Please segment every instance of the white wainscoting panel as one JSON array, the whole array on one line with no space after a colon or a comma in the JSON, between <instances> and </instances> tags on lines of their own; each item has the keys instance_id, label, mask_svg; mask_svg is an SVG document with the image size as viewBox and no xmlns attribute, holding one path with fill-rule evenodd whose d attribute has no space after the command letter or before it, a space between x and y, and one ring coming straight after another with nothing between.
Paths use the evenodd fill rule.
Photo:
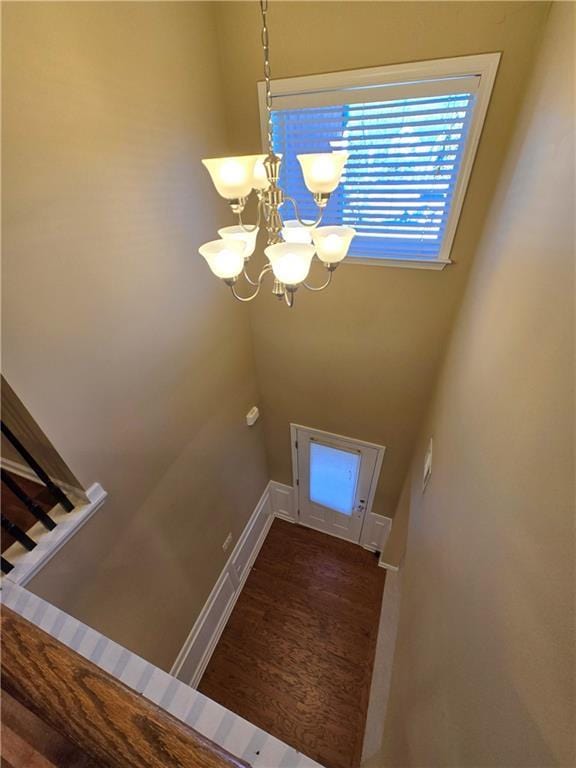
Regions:
<instances>
[{"instance_id":1,"label":"white wainscoting panel","mask_svg":"<svg viewBox=\"0 0 576 768\"><path fill-rule=\"evenodd\" d=\"M293 487L274 481L269 482L272 512L274 516L292 522L297 522L298 518Z\"/></svg>"},{"instance_id":2,"label":"white wainscoting panel","mask_svg":"<svg viewBox=\"0 0 576 768\"><path fill-rule=\"evenodd\" d=\"M238 591L232 579L230 572L227 568L221 575L217 582L194 627L178 657L177 661L170 673L180 679L196 688L220 637L237 598Z\"/></svg>"},{"instance_id":3,"label":"white wainscoting panel","mask_svg":"<svg viewBox=\"0 0 576 768\"><path fill-rule=\"evenodd\" d=\"M274 481L270 481L256 507L222 571L209 597L170 670L170 674L194 688L198 685L238 598L245 582L275 517L295 523L298 519L294 501L293 487ZM390 529L391 519L369 512L364 525L360 545L372 551L381 551Z\"/></svg>"},{"instance_id":4,"label":"white wainscoting panel","mask_svg":"<svg viewBox=\"0 0 576 768\"><path fill-rule=\"evenodd\" d=\"M170 670L170 674L194 688L198 685L226 624L252 566L265 539L274 517L271 506L270 496L270 484L268 484L247 524L222 571L209 597Z\"/></svg>"},{"instance_id":5,"label":"white wainscoting panel","mask_svg":"<svg viewBox=\"0 0 576 768\"><path fill-rule=\"evenodd\" d=\"M263 496L231 555L231 563L237 586L241 588L252 567L273 519L270 497L269 486Z\"/></svg>"},{"instance_id":6,"label":"white wainscoting panel","mask_svg":"<svg viewBox=\"0 0 576 768\"><path fill-rule=\"evenodd\" d=\"M373 513L369 513L365 520L361 535L360 544L366 549L375 552L382 552L391 529L392 521L390 518Z\"/></svg>"}]
</instances>

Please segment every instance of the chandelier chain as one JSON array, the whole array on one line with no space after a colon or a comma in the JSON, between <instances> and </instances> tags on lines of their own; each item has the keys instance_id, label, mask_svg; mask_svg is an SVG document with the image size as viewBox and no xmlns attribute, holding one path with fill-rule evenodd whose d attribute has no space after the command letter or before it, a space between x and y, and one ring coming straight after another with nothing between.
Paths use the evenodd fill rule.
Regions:
<instances>
[{"instance_id":1,"label":"chandelier chain","mask_svg":"<svg viewBox=\"0 0 576 768\"><path fill-rule=\"evenodd\" d=\"M271 110L272 108L271 82L271 72L269 48L269 36L267 24L268 0L260 0L260 6L262 21L261 39L264 56L265 99L266 103L267 123L267 140L269 153L273 153L272 124Z\"/></svg>"}]
</instances>

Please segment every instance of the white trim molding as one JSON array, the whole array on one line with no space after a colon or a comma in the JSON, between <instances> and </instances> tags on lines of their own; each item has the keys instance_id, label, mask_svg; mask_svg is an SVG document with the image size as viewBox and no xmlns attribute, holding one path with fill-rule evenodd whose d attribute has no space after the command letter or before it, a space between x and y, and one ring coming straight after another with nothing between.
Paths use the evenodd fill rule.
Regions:
<instances>
[{"instance_id":1,"label":"white trim molding","mask_svg":"<svg viewBox=\"0 0 576 768\"><path fill-rule=\"evenodd\" d=\"M402 267L414 269L442 270L452 263L450 255L460 216L490 101L501 56L499 51L440 59L408 62L369 68L315 74L276 79L271 84L272 111L330 107L347 104L391 101L401 99L460 93L474 93L474 102L469 127L442 237L441 247L436 259L416 258L423 253L416 251L396 258L392 255L373 256L369 254L349 257L342 263L352 264ZM262 144L266 148L267 122L265 83L261 80L257 84Z\"/></svg>"},{"instance_id":2,"label":"white trim molding","mask_svg":"<svg viewBox=\"0 0 576 768\"><path fill-rule=\"evenodd\" d=\"M194 688L198 686L251 570L275 517L293 523L298 523L294 490L292 486L271 480L267 485L246 526L222 570L206 602L187 637L170 670L171 675ZM391 519L370 512L366 517L366 522L359 544L370 551L382 551L391 526Z\"/></svg>"},{"instance_id":3,"label":"white trim molding","mask_svg":"<svg viewBox=\"0 0 576 768\"><path fill-rule=\"evenodd\" d=\"M301 438L298 432L307 433L321 439L341 441L345 443L353 444L357 447L364 447L373 449L377 452L376 459L370 483L370 489L366 499L366 505L361 527L357 541L351 538L338 536L333 532L312 526L306 526L363 546L365 536L368 538L373 537L374 533L372 529L374 523L367 523L373 514L371 512L386 450L385 446L370 442L337 434L314 428L304 426L299 424L291 423L290 429L293 485L292 491L294 512L296 519L303 525L307 524L300 519L300 501L299 494L301 490L299 474L299 466L298 443ZM370 525L370 529L365 535L364 530L368 524ZM374 551L379 551L375 547Z\"/></svg>"},{"instance_id":4,"label":"white trim molding","mask_svg":"<svg viewBox=\"0 0 576 768\"><path fill-rule=\"evenodd\" d=\"M375 756L382 744L386 711L389 695L397 633L400 605L402 571L387 574L385 581L377 639L364 735L363 750L361 764Z\"/></svg>"},{"instance_id":5,"label":"white trim molding","mask_svg":"<svg viewBox=\"0 0 576 768\"><path fill-rule=\"evenodd\" d=\"M368 258L358 257L354 256L343 260L342 264L361 266L369 266L392 267L412 269L423 269L433 271L441 271L446 267L454 263L449 259L418 259L396 258Z\"/></svg>"},{"instance_id":6,"label":"white trim molding","mask_svg":"<svg viewBox=\"0 0 576 768\"><path fill-rule=\"evenodd\" d=\"M391 518L371 512L366 515L365 522L362 531L360 542L363 548L373 552L382 552L390 532L392 524Z\"/></svg>"},{"instance_id":7,"label":"white trim molding","mask_svg":"<svg viewBox=\"0 0 576 768\"><path fill-rule=\"evenodd\" d=\"M99 483L95 483L86 490L88 502L77 507L70 512L66 512L60 505L56 505L50 512L50 516L57 525L53 530L47 531L40 522L36 522L26 533L38 544L33 550L28 551L18 542L14 542L2 555L15 567L1 579L23 586L29 582L85 524L104 503L107 497L107 493Z\"/></svg>"},{"instance_id":8,"label":"white trim molding","mask_svg":"<svg viewBox=\"0 0 576 768\"><path fill-rule=\"evenodd\" d=\"M384 548L392 526L391 518L369 511L366 516L359 543L363 548L373 552L382 552ZM292 486L274 481L269 483L272 514L276 517L294 523L299 522L296 507L294 490Z\"/></svg>"},{"instance_id":9,"label":"white trim molding","mask_svg":"<svg viewBox=\"0 0 576 768\"><path fill-rule=\"evenodd\" d=\"M272 512L274 516L293 523L298 522L298 518L294 495L293 487L285 484L274 481L270 481L269 485L270 489L270 496Z\"/></svg>"},{"instance_id":10,"label":"white trim molding","mask_svg":"<svg viewBox=\"0 0 576 768\"><path fill-rule=\"evenodd\" d=\"M204 606L183 645L169 673L194 688L198 685L244 585L246 580L274 519L271 503L270 483L268 483L255 509L223 569Z\"/></svg>"}]
</instances>

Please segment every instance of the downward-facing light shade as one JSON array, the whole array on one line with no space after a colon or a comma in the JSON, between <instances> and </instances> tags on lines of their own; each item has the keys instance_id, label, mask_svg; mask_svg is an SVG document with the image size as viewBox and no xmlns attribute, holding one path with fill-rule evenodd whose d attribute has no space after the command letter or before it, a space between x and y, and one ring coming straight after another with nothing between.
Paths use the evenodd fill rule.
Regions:
<instances>
[{"instance_id":1,"label":"downward-facing light shade","mask_svg":"<svg viewBox=\"0 0 576 768\"><path fill-rule=\"evenodd\" d=\"M218 193L226 199L235 199L247 196L252 189L255 163L258 155L223 158L203 159L202 162L208 170Z\"/></svg>"},{"instance_id":2,"label":"downward-facing light shade","mask_svg":"<svg viewBox=\"0 0 576 768\"><path fill-rule=\"evenodd\" d=\"M341 177L348 155L348 151L338 151L330 153L300 154L297 158L301 166L306 186L311 193L330 193L334 191L340 182Z\"/></svg>"},{"instance_id":3,"label":"downward-facing light shade","mask_svg":"<svg viewBox=\"0 0 576 768\"><path fill-rule=\"evenodd\" d=\"M327 264L334 264L343 260L347 255L352 239L355 235L355 231L352 227L342 226L330 226L317 228L312 230L312 236L318 257L323 262Z\"/></svg>"},{"instance_id":4,"label":"downward-facing light shade","mask_svg":"<svg viewBox=\"0 0 576 768\"><path fill-rule=\"evenodd\" d=\"M282 236L285 242L310 244L312 241L312 230L311 228L314 222L304 222L310 226L305 226L297 220L286 220L282 230Z\"/></svg>"},{"instance_id":5,"label":"downward-facing light shade","mask_svg":"<svg viewBox=\"0 0 576 768\"><path fill-rule=\"evenodd\" d=\"M251 257L254 252L256 245L256 240L258 231L255 227L253 231L247 232L239 225L234 225L219 229L218 232L219 236L223 239L231 239L243 242L245 247L244 254L244 259L247 260ZM252 230L252 225L248 225Z\"/></svg>"},{"instance_id":6,"label":"downward-facing light shade","mask_svg":"<svg viewBox=\"0 0 576 768\"><path fill-rule=\"evenodd\" d=\"M222 279L231 279L237 277L242 271L244 267L244 262L245 242L237 239L221 239L206 243L199 248L199 252L206 260L212 272L218 277Z\"/></svg>"},{"instance_id":7,"label":"downward-facing light shade","mask_svg":"<svg viewBox=\"0 0 576 768\"><path fill-rule=\"evenodd\" d=\"M274 276L282 283L289 286L295 286L305 280L309 272L311 261L314 255L314 246L300 243L279 243L266 247L265 253L271 263Z\"/></svg>"}]
</instances>

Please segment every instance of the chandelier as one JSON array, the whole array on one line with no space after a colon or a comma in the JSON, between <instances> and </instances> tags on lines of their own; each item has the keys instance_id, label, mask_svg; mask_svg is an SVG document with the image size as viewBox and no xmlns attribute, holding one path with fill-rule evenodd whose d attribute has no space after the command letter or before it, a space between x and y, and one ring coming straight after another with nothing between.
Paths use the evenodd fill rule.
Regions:
<instances>
[{"instance_id":1,"label":"chandelier","mask_svg":"<svg viewBox=\"0 0 576 768\"><path fill-rule=\"evenodd\" d=\"M199 250L213 273L227 284L235 298L247 303L257 296L267 274L273 276L272 293L290 307L294 305L294 293L301 284L310 291L321 291L330 284L334 270L346 256L355 231L349 226L320 226L330 195L338 186L348 155L346 151L297 155L307 189L312 193L317 209L315 221L302 221L295 198L286 196L278 184L282 156L274 154L272 136L272 116L271 75L267 21L268 0L260 0L262 23L261 39L263 47L267 126L267 154L201 160L209 172L217 192L228 201L239 223L217 230L220 238L202 245ZM249 275L247 265L256 248L257 236L262 223L266 231L267 245L264 251L268 261L255 280ZM313 286L306 282L315 255L328 273L322 285ZM257 196L257 219L255 224L245 224L241 217L252 190ZM292 204L296 218L284 222L279 209L283 203ZM252 293L244 296L238 293L237 284L241 275L248 284Z\"/></svg>"}]
</instances>

